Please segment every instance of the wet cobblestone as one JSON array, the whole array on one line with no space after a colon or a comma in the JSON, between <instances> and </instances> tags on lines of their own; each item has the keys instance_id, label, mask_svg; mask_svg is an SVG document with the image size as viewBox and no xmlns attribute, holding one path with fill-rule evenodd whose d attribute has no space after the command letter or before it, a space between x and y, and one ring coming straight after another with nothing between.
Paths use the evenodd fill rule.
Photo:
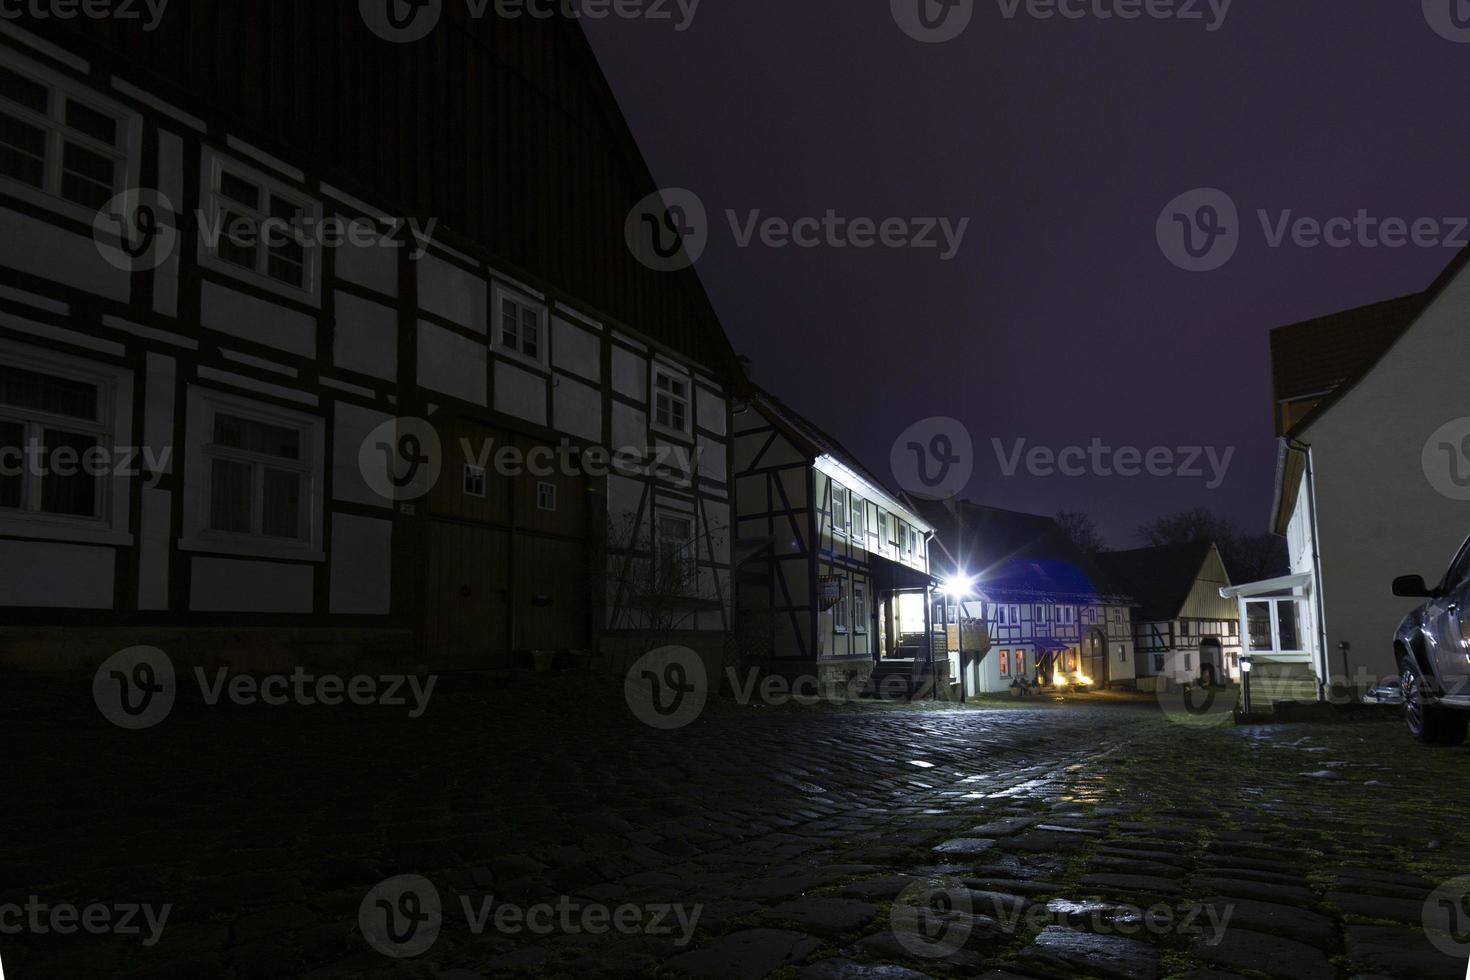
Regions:
<instances>
[{"instance_id":1,"label":"wet cobblestone","mask_svg":"<svg viewBox=\"0 0 1470 980\"><path fill-rule=\"evenodd\" d=\"M1431 891L1470 869L1468 750L1424 750L1391 722L1242 729L1174 726L1153 706L1109 700L966 708L925 704L761 709L714 703L693 726L668 733L643 727L604 688L557 681L442 694L422 719L380 718L367 711L255 711L181 706L159 730L122 732L58 699L44 715L14 710L0 722L12 754L0 852L0 901L169 903L174 910L156 946L125 936L0 935L0 955L13 976L257 977L602 976L824 977L1011 976L1463 977L1467 966L1430 943L1421 921ZM473 928L461 906L498 905L679 906L700 911L688 941L673 933ZM395 960L366 945L357 917L368 890L396 875L423 875L443 899L443 928L429 951ZM915 894L952 900L949 939L904 933L898 909Z\"/></svg>"}]
</instances>

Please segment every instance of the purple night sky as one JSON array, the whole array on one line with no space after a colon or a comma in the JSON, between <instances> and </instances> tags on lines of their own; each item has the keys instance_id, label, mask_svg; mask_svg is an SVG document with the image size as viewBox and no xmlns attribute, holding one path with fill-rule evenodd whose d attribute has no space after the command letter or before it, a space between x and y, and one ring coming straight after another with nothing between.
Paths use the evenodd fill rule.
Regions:
<instances>
[{"instance_id":1,"label":"purple night sky","mask_svg":"<svg viewBox=\"0 0 1470 980\"><path fill-rule=\"evenodd\" d=\"M1214 33L1208 2L1199 1L1204 20L1065 20L1003 15L1011 0L977 0L969 30L948 44L923 45L901 33L886 2L707 0L684 33L665 20L589 21L587 30L659 184L695 190L710 210L711 243L697 267L737 351L753 358L755 378L829 431L887 480L890 443L909 424L936 414L962 419L975 439L977 461L968 496L987 503L1047 514L1063 508L1090 510L1113 545L1132 546L1137 524L1161 513L1203 504L1264 531L1275 470L1267 335L1271 327L1423 289L1454 256L1453 247L1269 247L1256 210L1314 217L1445 218L1470 213L1470 112L1455 108L1470 72L1470 45L1450 42L1432 31L1420 3L1237 2ZM951 262L929 251L737 248L725 209L791 218L807 216L971 218L962 249ZM1206 446L1237 450L1222 488L1206 491L1204 479L1003 476L991 439L1060 448L1101 440L1115 446ZM1186 273L1168 262L1155 239L1155 223L1168 201L1195 187L1220 187L1240 206L1241 244L1233 260L1215 273Z\"/></svg>"}]
</instances>

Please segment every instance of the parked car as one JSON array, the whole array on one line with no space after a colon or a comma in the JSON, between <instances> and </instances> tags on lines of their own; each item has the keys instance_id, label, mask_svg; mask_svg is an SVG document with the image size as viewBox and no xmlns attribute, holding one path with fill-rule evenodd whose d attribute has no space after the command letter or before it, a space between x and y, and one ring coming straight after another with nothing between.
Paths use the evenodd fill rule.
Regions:
<instances>
[{"instance_id":1,"label":"parked car","mask_svg":"<svg viewBox=\"0 0 1470 980\"><path fill-rule=\"evenodd\" d=\"M1427 600L1403 619L1394 638L1395 654L1400 676L1399 693L1407 726L1415 739L1426 744L1459 745L1465 741L1470 723L1470 539L1466 540L1438 585L1430 588L1420 575L1401 576L1393 582L1394 595Z\"/></svg>"}]
</instances>

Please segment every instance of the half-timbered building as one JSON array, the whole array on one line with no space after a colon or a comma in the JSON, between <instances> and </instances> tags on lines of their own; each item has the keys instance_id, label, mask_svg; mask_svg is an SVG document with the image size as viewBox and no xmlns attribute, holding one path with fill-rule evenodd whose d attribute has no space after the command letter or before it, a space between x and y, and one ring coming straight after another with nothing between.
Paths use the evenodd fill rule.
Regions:
<instances>
[{"instance_id":1,"label":"half-timbered building","mask_svg":"<svg viewBox=\"0 0 1470 980\"><path fill-rule=\"evenodd\" d=\"M1175 683L1217 684L1240 680L1240 635L1233 602L1220 596L1220 590L1231 585L1217 546L1209 541L1197 542L1099 554L1098 560L1109 576L1132 595L1137 603L1133 627L1138 658L1137 675L1146 687L1161 677Z\"/></svg>"},{"instance_id":2,"label":"half-timbered building","mask_svg":"<svg viewBox=\"0 0 1470 980\"><path fill-rule=\"evenodd\" d=\"M439 670L517 668L535 651L609 647L645 628L652 596L687 643L717 648L731 618L728 403L742 373L693 271L657 272L639 263L623 240L628 211L655 186L575 20L477 17L448 3L437 26L419 41L395 44L370 30L356 4L213 0L172 4L154 31L120 19L0 20L0 445L12 465L0 481L0 653L37 667L82 666L127 643L151 643L174 655L234 663L397 662ZM95 472L57 465L89 453L102 462Z\"/></svg>"},{"instance_id":3,"label":"half-timbered building","mask_svg":"<svg viewBox=\"0 0 1470 980\"><path fill-rule=\"evenodd\" d=\"M1053 518L956 500L922 504L923 512L937 530L931 568L941 580L948 583L941 618L950 624L951 656L962 663L966 692L1001 692L1021 683L1110 687L1131 684L1136 676L1129 598L1091 558L1072 545Z\"/></svg>"},{"instance_id":4,"label":"half-timbered building","mask_svg":"<svg viewBox=\"0 0 1470 980\"><path fill-rule=\"evenodd\" d=\"M932 527L891 492L834 439L771 394L757 389L749 402L736 412L733 423L738 547L746 557L740 565L738 599L741 615L767 625L771 632L773 669L788 674L816 676L823 685L851 685L871 676L876 665L911 676L932 671L938 642L928 603L933 583L928 573Z\"/></svg>"}]
</instances>

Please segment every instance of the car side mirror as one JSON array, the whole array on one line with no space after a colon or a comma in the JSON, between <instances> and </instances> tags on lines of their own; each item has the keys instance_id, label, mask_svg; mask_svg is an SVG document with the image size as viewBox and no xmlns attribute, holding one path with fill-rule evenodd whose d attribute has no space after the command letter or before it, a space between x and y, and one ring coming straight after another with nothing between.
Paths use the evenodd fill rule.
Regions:
<instances>
[{"instance_id":1,"label":"car side mirror","mask_svg":"<svg viewBox=\"0 0 1470 980\"><path fill-rule=\"evenodd\" d=\"M1421 574L1397 577L1393 582L1392 590L1394 595L1398 597L1425 598L1433 597L1436 593L1427 586Z\"/></svg>"}]
</instances>

